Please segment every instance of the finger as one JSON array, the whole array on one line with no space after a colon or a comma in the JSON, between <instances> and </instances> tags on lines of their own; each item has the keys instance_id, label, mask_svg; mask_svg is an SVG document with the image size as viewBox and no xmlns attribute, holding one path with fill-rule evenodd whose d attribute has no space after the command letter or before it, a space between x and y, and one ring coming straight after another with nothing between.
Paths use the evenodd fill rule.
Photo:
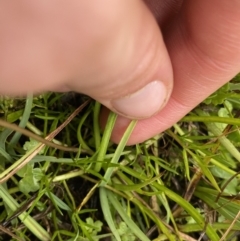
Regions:
<instances>
[{"instance_id":1,"label":"finger","mask_svg":"<svg viewBox=\"0 0 240 241\"><path fill-rule=\"evenodd\" d=\"M171 24L173 18L175 17L181 8L183 1L184 0L170 0L166 1L164 0L160 1L152 0L144 0L144 1L147 5L153 14L156 19L158 23L161 28L165 28Z\"/></svg>"},{"instance_id":2,"label":"finger","mask_svg":"<svg viewBox=\"0 0 240 241\"><path fill-rule=\"evenodd\" d=\"M49 2L43 1L39 2L26 0L21 1L0 1L0 50L1 54L0 63L0 72L1 94L10 94L14 95L25 94L29 92L38 92L51 89L54 86L61 85L64 81L68 74L66 60L66 47L63 48L64 43L66 43L67 35L70 31L66 32L72 19L68 19L69 12L71 12L71 3L63 8L62 1L53 1Z\"/></svg>"},{"instance_id":3,"label":"finger","mask_svg":"<svg viewBox=\"0 0 240 241\"><path fill-rule=\"evenodd\" d=\"M185 1L177 19L169 29L165 36L166 43L172 62L174 73L174 87L172 95L168 103L162 111L157 115L149 119L139 121L129 142L129 144L139 143L163 131L171 126L179 120L209 95L237 74L240 69L240 47L239 43L240 33L240 2L236 1L212 0L213 1L201 0ZM129 120L119 117L112 137L115 142L119 141L129 121Z\"/></svg>"},{"instance_id":4,"label":"finger","mask_svg":"<svg viewBox=\"0 0 240 241\"><path fill-rule=\"evenodd\" d=\"M101 19L95 18L96 28L107 25L105 22L115 23L111 31L105 31L104 39L97 42L98 50L94 45L89 54L86 50L85 61L80 67L85 69L74 82L69 83L70 88L89 95L100 102L105 106L123 116L131 118L145 118L156 114L166 103L170 95L172 88L172 68L166 48L157 24L150 11L142 1L113 1L119 5L110 9L111 16L106 15L103 23ZM84 83L80 82L84 79ZM99 43L101 47L99 50Z\"/></svg>"},{"instance_id":5,"label":"finger","mask_svg":"<svg viewBox=\"0 0 240 241\"><path fill-rule=\"evenodd\" d=\"M166 48L157 24L150 11L142 1L138 0L129 1L125 0L83 1L72 1L66 6L65 1L39 2L24 0L15 5L10 3L2 3L0 15L0 32L3 37L0 41L1 58L0 63L0 76L2 87L1 92L13 94L25 93L31 91L57 90L59 89L72 90L86 94L99 101L110 109L125 116L135 118L145 118L153 115L165 105L172 89L172 68Z\"/></svg>"}]
</instances>

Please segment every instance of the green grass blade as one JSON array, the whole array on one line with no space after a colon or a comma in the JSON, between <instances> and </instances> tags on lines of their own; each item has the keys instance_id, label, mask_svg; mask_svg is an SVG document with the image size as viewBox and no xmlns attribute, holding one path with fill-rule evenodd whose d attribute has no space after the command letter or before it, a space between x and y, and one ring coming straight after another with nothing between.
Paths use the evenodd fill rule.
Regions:
<instances>
[{"instance_id":1,"label":"green grass blade","mask_svg":"<svg viewBox=\"0 0 240 241\"><path fill-rule=\"evenodd\" d=\"M193 122L214 123L214 122L221 123L229 124L234 125L240 125L240 119L236 118L227 117L211 116L196 116L191 115L189 116L183 117L181 121L186 122Z\"/></svg>"},{"instance_id":2,"label":"green grass blade","mask_svg":"<svg viewBox=\"0 0 240 241\"><path fill-rule=\"evenodd\" d=\"M231 222L232 222L238 213L240 209L240 203L237 201L239 200L230 200L224 197L219 197L217 203L216 200L219 194L217 191L209 188L203 187L197 187L196 191L195 191L194 195L202 200L207 203L207 204L218 212L228 220ZM235 224L240 225L240 220L237 220Z\"/></svg>"},{"instance_id":3,"label":"green grass blade","mask_svg":"<svg viewBox=\"0 0 240 241\"><path fill-rule=\"evenodd\" d=\"M129 125L122 138L117 148L111 161L111 164L117 164L118 161L121 155L131 134L134 129L135 125L136 125L137 121L132 121ZM101 181L100 186L102 186L106 185L109 181L112 174L115 168L116 167L109 167L106 172L104 176L104 180Z\"/></svg>"},{"instance_id":4,"label":"green grass blade","mask_svg":"<svg viewBox=\"0 0 240 241\"><path fill-rule=\"evenodd\" d=\"M101 141L100 130L99 121L99 117L101 106L101 104L100 103L96 101L94 106L93 115L93 126L94 134L95 146L96 150L98 150L100 146Z\"/></svg>"},{"instance_id":5,"label":"green grass blade","mask_svg":"<svg viewBox=\"0 0 240 241\"><path fill-rule=\"evenodd\" d=\"M141 189L147 186L153 182L157 179L159 179L159 176L156 177L148 180L147 181L136 184L131 185L131 184L126 185L124 184L114 184L112 185L115 189L125 191L141 191Z\"/></svg>"},{"instance_id":6,"label":"green grass blade","mask_svg":"<svg viewBox=\"0 0 240 241\"><path fill-rule=\"evenodd\" d=\"M202 228L203 230L204 228L206 229L206 233L211 241L219 241L219 237L215 231L210 225L206 224L203 218L196 210L192 205L180 196L162 185L158 185L157 183L154 183L154 185L159 191L163 191L165 194L167 196L174 201L180 205Z\"/></svg>"},{"instance_id":7,"label":"green grass blade","mask_svg":"<svg viewBox=\"0 0 240 241\"><path fill-rule=\"evenodd\" d=\"M240 154L238 150L232 143L228 138L226 138L219 128L213 123L205 123L208 129L213 135L217 137L220 143L225 147L228 152L240 162Z\"/></svg>"},{"instance_id":8,"label":"green grass blade","mask_svg":"<svg viewBox=\"0 0 240 241\"><path fill-rule=\"evenodd\" d=\"M44 241L49 241L50 239L50 237L47 231L42 228L34 219L25 212L23 212L18 216L19 218L33 234L41 240ZM0 187L0 195L1 197L9 208L14 212L15 211L19 208L19 205L16 201L1 184Z\"/></svg>"},{"instance_id":9,"label":"green grass blade","mask_svg":"<svg viewBox=\"0 0 240 241\"><path fill-rule=\"evenodd\" d=\"M135 235L142 241L150 241L150 240L140 229L126 213L122 207L122 206L116 198L113 193L107 190L106 189L107 195L110 201L115 208L115 209L119 214L124 221Z\"/></svg>"},{"instance_id":10,"label":"green grass blade","mask_svg":"<svg viewBox=\"0 0 240 241\"><path fill-rule=\"evenodd\" d=\"M102 139L99 150L97 158L97 162L95 166L95 171L98 172L99 172L102 166L102 163L105 157L109 143L109 142L114 125L117 117L116 113L110 112L108 119Z\"/></svg>"},{"instance_id":11,"label":"green grass blade","mask_svg":"<svg viewBox=\"0 0 240 241\"><path fill-rule=\"evenodd\" d=\"M33 95L31 94L29 94L26 100L26 102L23 114L21 120L19 124L19 127L24 128L25 128L30 116L32 108L33 100ZM9 145L10 146L12 147L16 145L16 144L20 138L22 134L18 132L16 132L13 137L12 137L10 142Z\"/></svg>"},{"instance_id":12,"label":"green grass blade","mask_svg":"<svg viewBox=\"0 0 240 241\"><path fill-rule=\"evenodd\" d=\"M107 195L107 189L106 191L105 187L100 187L99 193L100 197L100 201L102 210L104 215L104 217L106 221L109 226L110 229L115 237L117 241L121 241L121 240L120 236L115 226L112 216Z\"/></svg>"},{"instance_id":13,"label":"green grass blade","mask_svg":"<svg viewBox=\"0 0 240 241\"><path fill-rule=\"evenodd\" d=\"M89 151L89 154L90 152L93 156L94 152L91 149L86 143L83 138L81 134L81 130L84 123L87 118L91 112L91 110L90 110L86 112L82 117L78 125L77 132L77 137L81 147L82 148Z\"/></svg>"}]
</instances>

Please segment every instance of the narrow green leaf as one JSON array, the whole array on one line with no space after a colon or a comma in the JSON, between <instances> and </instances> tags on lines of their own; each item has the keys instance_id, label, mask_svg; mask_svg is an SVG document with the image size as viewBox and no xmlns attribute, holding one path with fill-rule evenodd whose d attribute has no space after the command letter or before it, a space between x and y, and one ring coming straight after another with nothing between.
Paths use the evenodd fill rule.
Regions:
<instances>
[{"instance_id":1,"label":"narrow green leaf","mask_svg":"<svg viewBox=\"0 0 240 241\"><path fill-rule=\"evenodd\" d=\"M118 161L123 151L130 136L137 122L138 121L132 121L129 125L122 138L117 148L111 161L111 164L116 164ZM101 181L100 186L102 186L106 185L109 181L112 174L115 168L113 167L109 167L106 172L104 176L104 180Z\"/></svg>"},{"instance_id":2,"label":"narrow green leaf","mask_svg":"<svg viewBox=\"0 0 240 241\"><path fill-rule=\"evenodd\" d=\"M102 210L104 215L104 217L110 229L115 237L117 241L121 241L120 235L119 235L114 223L110 209L109 203L107 195L107 191L106 191L105 187L100 187L99 193L100 197L100 201Z\"/></svg>"},{"instance_id":3,"label":"narrow green leaf","mask_svg":"<svg viewBox=\"0 0 240 241\"><path fill-rule=\"evenodd\" d=\"M129 218L129 217L126 213L122 207L122 206L119 202L115 197L113 193L107 190L106 189L107 195L110 201L115 208L116 212L117 211L124 221L136 236L137 237L142 241L150 241L150 240L140 229L133 221L133 220Z\"/></svg>"},{"instance_id":4,"label":"narrow green leaf","mask_svg":"<svg viewBox=\"0 0 240 241\"><path fill-rule=\"evenodd\" d=\"M57 206L63 210L70 211L71 211L71 208L59 198L54 194L52 192L48 193L46 191L45 195L52 199Z\"/></svg>"},{"instance_id":5,"label":"narrow green leaf","mask_svg":"<svg viewBox=\"0 0 240 241\"><path fill-rule=\"evenodd\" d=\"M201 228L206 230L206 233L211 241L219 241L219 237L213 228L208 224L206 224L203 218L192 205L180 196L167 188L165 186L155 183L153 184L159 191L163 191L165 194L167 196L174 201L184 209L198 224Z\"/></svg>"},{"instance_id":6,"label":"narrow green leaf","mask_svg":"<svg viewBox=\"0 0 240 241\"><path fill-rule=\"evenodd\" d=\"M217 191L209 188L203 187L197 187L196 191L195 191L194 195L202 200L207 203L207 204L218 212L231 222L232 222L238 213L240 209L240 203L228 194L229 199L223 196L224 197L219 197L217 202L216 200L219 194ZM239 225L240 225L240 219L235 222Z\"/></svg>"},{"instance_id":7,"label":"narrow green leaf","mask_svg":"<svg viewBox=\"0 0 240 241\"><path fill-rule=\"evenodd\" d=\"M26 102L24 110L23 115L19 124L19 127L24 128L25 128L26 125L29 119L31 113L33 101L33 95L31 94L29 94L26 100ZM14 147L20 138L22 134L18 132L16 132L12 138L9 144L9 146Z\"/></svg>"},{"instance_id":8,"label":"narrow green leaf","mask_svg":"<svg viewBox=\"0 0 240 241\"><path fill-rule=\"evenodd\" d=\"M102 166L102 162L104 159L106 154L110 139L113 128L117 117L116 113L110 112L103 136L101 142L100 147L98 151L99 151L97 157L97 162L95 167L95 171L98 172L99 172Z\"/></svg>"},{"instance_id":9,"label":"narrow green leaf","mask_svg":"<svg viewBox=\"0 0 240 241\"><path fill-rule=\"evenodd\" d=\"M101 104L100 103L96 101L94 106L93 119L93 125L95 145L96 150L98 150L100 146L101 139L100 134L99 117L101 106Z\"/></svg>"},{"instance_id":10,"label":"narrow green leaf","mask_svg":"<svg viewBox=\"0 0 240 241\"><path fill-rule=\"evenodd\" d=\"M20 219L26 226L35 236L39 238L39 240L46 241L50 241L50 237L49 233L45 230L30 216L25 212L24 212L18 216ZM0 186L0 195L6 204L13 212L17 210L19 207L20 206L16 201L1 184Z\"/></svg>"},{"instance_id":11,"label":"narrow green leaf","mask_svg":"<svg viewBox=\"0 0 240 241\"><path fill-rule=\"evenodd\" d=\"M139 190L144 187L145 187L155 181L157 181L155 180L160 178L158 176L154 178L151 178L151 179L141 183L132 185L114 184L112 185L115 189L125 191L135 191Z\"/></svg>"}]
</instances>

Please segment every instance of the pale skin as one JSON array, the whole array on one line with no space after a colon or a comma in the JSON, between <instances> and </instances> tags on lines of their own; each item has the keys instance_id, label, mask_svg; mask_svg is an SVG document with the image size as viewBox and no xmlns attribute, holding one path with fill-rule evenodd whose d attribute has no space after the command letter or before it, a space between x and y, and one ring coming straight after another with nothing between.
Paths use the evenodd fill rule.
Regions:
<instances>
[{"instance_id":1,"label":"pale skin","mask_svg":"<svg viewBox=\"0 0 240 241\"><path fill-rule=\"evenodd\" d=\"M161 80L165 88L166 95L164 105L143 119L142 116L134 115L134 107L132 112L135 119L140 119L130 139L128 144L133 144L141 142L163 131L168 128L179 120L204 99L240 72L240 0L161 0L104 0L100 1L86 0L76 0L68 1L58 0L46 1L17 0L0 2L0 93L10 95L23 95L31 92L38 93L48 91L76 91L86 94L99 101L109 109L119 113L113 105L113 100L130 95L155 80ZM118 142L130 120L123 113L118 119L112 137L113 141ZM103 109L101 116L101 123L105 122L109 110ZM148 95L144 100L149 101Z\"/></svg>"}]
</instances>

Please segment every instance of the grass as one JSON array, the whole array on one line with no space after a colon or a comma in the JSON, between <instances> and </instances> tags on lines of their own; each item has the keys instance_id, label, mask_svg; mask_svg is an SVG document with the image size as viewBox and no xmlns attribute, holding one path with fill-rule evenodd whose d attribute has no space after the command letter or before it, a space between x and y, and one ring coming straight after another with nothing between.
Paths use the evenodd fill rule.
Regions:
<instances>
[{"instance_id":1,"label":"grass","mask_svg":"<svg viewBox=\"0 0 240 241\"><path fill-rule=\"evenodd\" d=\"M116 118L115 114L110 115L105 131L101 131L98 122L100 104L92 101L82 109L78 107L87 101L87 97L73 93L63 94L49 93L36 97L30 95L25 99L12 99L1 97L1 119L17 125L6 126L1 120L0 139L0 240L22 240L99 241L131 241L140 240L144 241L187 240L237 241L240 236L240 203L239 199L240 157L239 149L240 145L240 76L238 75L229 83L208 98L172 128L140 145L125 147L127 140L137 122L132 121L118 146L109 141ZM36 135L46 138L44 142L40 139L35 140ZM25 132L17 127L25 128L32 133Z\"/></svg>"}]
</instances>

